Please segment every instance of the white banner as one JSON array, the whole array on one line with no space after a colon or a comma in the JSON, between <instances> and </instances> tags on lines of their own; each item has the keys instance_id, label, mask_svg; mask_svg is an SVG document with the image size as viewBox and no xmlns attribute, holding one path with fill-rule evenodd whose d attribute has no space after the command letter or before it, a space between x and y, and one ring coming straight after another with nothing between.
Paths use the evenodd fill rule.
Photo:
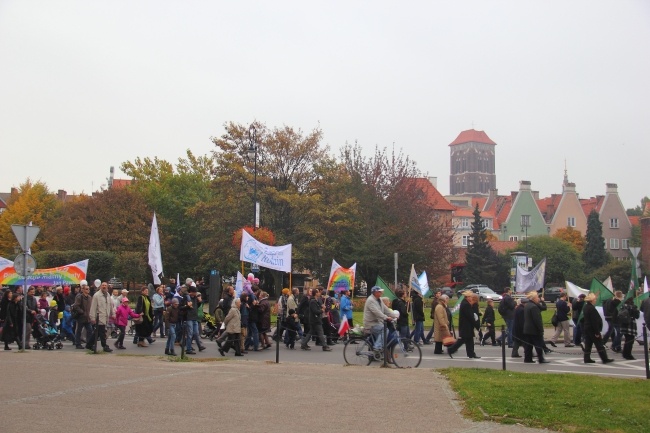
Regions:
<instances>
[{"instance_id":1,"label":"white banner","mask_svg":"<svg viewBox=\"0 0 650 433\"><path fill-rule=\"evenodd\" d=\"M158 285L162 283L159 277L163 275L163 267L161 253L161 249L156 215L154 211L151 229L148 253L148 263L152 270L153 280L154 284Z\"/></svg>"},{"instance_id":2,"label":"white banner","mask_svg":"<svg viewBox=\"0 0 650 433\"><path fill-rule=\"evenodd\" d=\"M589 290L581 288L578 286L568 281L565 281L565 285L568 296L572 298L577 298L582 294L586 295L589 294Z\"/></svg>"},{"instance_id":3,"label":"white banner","mask_svg":"<svg viewBox=\"0 0 650 433\"><path fill-rule=\"evenodd\" d=\"M240 251L240 260L271 269L287 272L291 272L291 266L292 244L274 247L266 245L256 240L248 233L242 229L242 241Z\"/></svg>"},{"instance_id":4,"label":"white banner","mask_svg":"<svg viewBox=\"0 0 650 433\"><path fill-rule=\"evenodd\" d=\"M524 293L538 290L544 287L546 259L545 257L536 267L529 271L524 270L520 267L517 267L516 274L516 293Z\"/></svg>"}]
</instances>

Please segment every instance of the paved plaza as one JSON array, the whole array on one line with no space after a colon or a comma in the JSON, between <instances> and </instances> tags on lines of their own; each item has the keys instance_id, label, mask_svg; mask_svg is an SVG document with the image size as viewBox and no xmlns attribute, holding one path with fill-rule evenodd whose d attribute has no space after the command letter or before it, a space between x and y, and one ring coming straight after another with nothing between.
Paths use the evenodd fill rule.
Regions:
<instances>
[{"instance_id":1,"label":"paved plaza","mask_svg":"<svg viewBox=\"0 0 650 433\"><path fill-rule=\"evenodd\" d=\"M7 433L31 431L66 432L91 431L95 433L120 431L133 432L181 431L204 432L224 431L249 432L331 431L376 432L525 432L544 431L487 422L475 423L462 418L460 404L443 377L430 368L402 370L367 367L344 367L341 362L334 364L256 361L251 358L215 360L203 356L204 362L170 362L166 357L141 355L136 349L119 353L95 355L66 348L58 351L1 352L0 356L3 378L0 390L0 431Z\"/></svg>"}]
</instances>

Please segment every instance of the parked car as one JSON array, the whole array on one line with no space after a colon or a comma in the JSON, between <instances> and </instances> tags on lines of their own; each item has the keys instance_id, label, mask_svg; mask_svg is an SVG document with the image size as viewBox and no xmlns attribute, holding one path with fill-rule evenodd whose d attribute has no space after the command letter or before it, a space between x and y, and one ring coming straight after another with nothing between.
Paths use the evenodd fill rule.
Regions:
<instances>
[{"instance_id":1,"label":"parked car","mask_svg":"<svg viewBox=\"0 0 650 433\"><path fill-rule=\"evenodd\" d=\"M466 286L464 289L458 291L457 293L459 297L465 291L469 290L479 295L479 301L485 301L491 299L494 301L501 301L502 296L494 292L492 289L485 285L479 284L474 284Z\"/></svg>"},{"instance_id":2,"label":"parked car","mask_svg":"<svg viewBox=\"0 0 650 433\"><path fill-rule=\"evenodd\" d=\"M429 297L434 297L436 292L441 292L441 294L444 294L451 298L453 297L454 293L453 289L449 287L440 287L431 291L431 296Z\"/></svg>"},{"instance_id":3,"label":"parked car","mask_svg":"<svg viewBox=\"0 0 650 433\"><path fill-rule=\"evenodd\" d=\"M543 296L545 301L548 302L556 302L559 297L563 294L565 293L565 289L562 287L549 287L544 289Z\"/></svg>"}]
</instances>

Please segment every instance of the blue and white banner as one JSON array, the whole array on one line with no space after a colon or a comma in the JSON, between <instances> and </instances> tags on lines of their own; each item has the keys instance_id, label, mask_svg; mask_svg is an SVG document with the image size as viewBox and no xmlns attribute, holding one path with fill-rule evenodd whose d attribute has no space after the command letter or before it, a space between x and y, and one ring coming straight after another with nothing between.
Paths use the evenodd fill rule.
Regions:
<instances>
[{"instance_id":1,"label":"blue and white banner","mask_svg":"<svg viewBox=\"0 0 650 433\"><path fill-rule=\"evenodd\" d=\"M243 230L242 237L242 241L240 251L240 260L261 266L267 268L287 272L291 272L291 266L292 244L288 244L283 246L269 246L260 242L253 238L250 234Z\"/></svg>"},{"instance_id":2,"label":"blue and white banner","mask_svg":"<svg viewBox=\"0 0 650 433\"><path fill-rule=\"evenodd\" d=\"M421 275L418 278L419 283L421 291L423 297L425 297L428 292L430 288L429 287L427 275L425 271L423 271Z\"/></svg>"},{"instance_id":3,"label":"blue and white banner","mask_svg":"<svg viewBox=\"0 0 650 433\"><path fill-rule=\"evenodd\" d=\"M526 293L532 291L536 291L544 287L546 259L545 257L533 270L527 271L518 266L516 272L516 283L515 287L516 293Z\"/></svg>"}]
</instances>

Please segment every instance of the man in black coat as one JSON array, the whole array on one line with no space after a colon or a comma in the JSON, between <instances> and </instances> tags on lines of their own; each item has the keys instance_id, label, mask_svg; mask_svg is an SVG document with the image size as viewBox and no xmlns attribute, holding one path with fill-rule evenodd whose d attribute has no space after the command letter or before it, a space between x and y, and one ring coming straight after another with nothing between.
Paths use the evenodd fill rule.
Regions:
<instances>
[{"instance_id":1,"label":"man in black coat","mask_svg":"<svg viewBox=\"0 0 650 433\"><path fill-rule=\"evenodd\" d=\"M308 312L309 320L309 332L305 333L301 343L301 349L306 350L310 350L310 348L307 344L311 338L312 335L316 335L320 341L323 351L331 351L331 348L328 346L323 332L322 319L324 308L321 302L321 292L315 288L311 292L311 298L309 301L309 308Z\"/></svg>"},{"instance_id":2,"label":"man in black coat","mask_svg":"<svg viewBox=\"0 0 650 433\"><path fill-rule=\"evenodd\" d=\"M538 358L540 364L550 362L544 359L544 328L541 313L541 311L546 310L546 306L542 298L540 299L538 293L534 291L527 294L528 302L524 307L524 339L526 343L524 347L524 363L534 363L532 353L534 347L536 351Z\"/></svg>"},{"instance_id":3,"label":"man in black coat","mask_svg":"<svg viewBox=\"0 0 650 433\"><path fill-rule=\"evenodd\" d=\"M499 312L506 324L507 330L507 343L509 348L513 348L513 337L514 317L514 313L516 305L514 300L511 295L511 289L508 287L504 289L504 291L498 309Z\"/></svg>"},{"instance_id":4,"label":"man in black coat","mask_svg":"<svg viewBox=\"0 0 650 433\"><path fill-rule=\"evenodd\" d=\"M458 325L459 336L458 340L453 345L448 348L448 355L453 358L453 354L464 344L466 347L466 351L468 358L479 359L474 350L474 329L478 330L480 326L478 315L475 314L473 306L478 303L478 295L470 291L467 291L462 294L466 297L461 303L459 310L459 327Z\"/></svg>"},{"instance_id":5,"label":"man in black coat","mask_svg":"<svg viewBox=\"0 0 650 433\"><path fill-rule=\"evenodd\" d=\"M602 319L595 306L597 296L593 293L589 293L586 297L582 310L583 314L583 336L585 341L584 348L584 363L596 363L590 357L592 345L595 345L603 364L613 362L613 359L607 358L606 350L604 346L601 333L602 329Z\"/></svg>"}]
</instances>

